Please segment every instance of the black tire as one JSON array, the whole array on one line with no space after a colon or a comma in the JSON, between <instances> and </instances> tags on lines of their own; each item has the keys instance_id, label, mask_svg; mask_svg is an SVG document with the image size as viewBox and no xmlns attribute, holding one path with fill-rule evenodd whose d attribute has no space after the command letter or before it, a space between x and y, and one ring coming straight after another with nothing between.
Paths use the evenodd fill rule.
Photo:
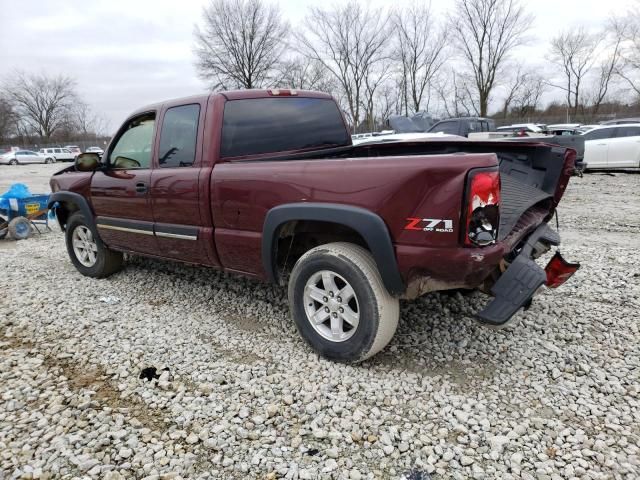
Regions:
<instances>
[{"instance_id":1,"label":"black tire","mask_svg":"<svg viewBox=\"0 0 640 480\"><path fill-rule=\"evenodd\" d=\"M91 230L88 223L80 212L75 212L68 220L65 235L66 245L69 257L77 270L82 274L89 277L98 278L103 278L118 272L122 268L124 261L122 253L111 250L100 241L92 238L96 248L95 253L95 262L91 265L87 265L83 264L76 254L73 244L73 237L76 230L82 227L89 231Z\"/></svg>"},{"instance_id":2,"label":"black tire","mask_svg":"<svg viewBox=\"0 0 640 480\"><path fill-rule=\"evenodd\" d=\"M20 163L16 160L18 159L13 159L9 161L9 165L17 165Z\"/></svg>"},{"instance_id":3,"label":"black tire","mask_svg":"<svg viewBox=\"0 0 640 480\"><path fill-rule=\"evenodd\" d=\"M51 164L55 163L55 159L51 158L46 158L45 161L46 164Z\"/></svg>"},{"instance_id":4,"label":"black tire","mask_svg":"<svg viewBox=\"0 0 640 480\"><path fill-rule=\"evenodd\" d=\"M305 253L297 262L293 269L289 282L288 292L290 308L299 333L315 351L327 359L344 362L357 362L362 361L376 354L386 346L393 336L397 327L399 315L399 301L387 292L371 254L362 247L349 243L340 242L319 246ZM345 339L332 340L327 338L326 329L331 329L331 317L323 323L325 331L324 335L318 331L322 329L319 322L312 324L310 311L322 314L319 310L331 311L330 316L335 316L339 304L344 301L337 296L326 303L324 299L316 301L306 296L309 281L314 285L314 279L320 276L322 272L329 272L336 275L332 284L340 291L344 291L346 285L353 288L355 304L349 302L352 314L356 309L360 319L354 329L347 323L348 331L344 333ZM319 290L328 291L323 278L318 283L323 285Z\"/></svg>"},{"instance_id":5,"label":"black tire","mask_svg":"<svg viewBox=\"0 0 640 480\"><path fill-rule=\"evenodd\" d=\"M31 223L27 218L20 216L11 220L8 225L8 232L11 238L15 240L23 240L29 238L32 232Z\"/></svg>"}]
</instances>

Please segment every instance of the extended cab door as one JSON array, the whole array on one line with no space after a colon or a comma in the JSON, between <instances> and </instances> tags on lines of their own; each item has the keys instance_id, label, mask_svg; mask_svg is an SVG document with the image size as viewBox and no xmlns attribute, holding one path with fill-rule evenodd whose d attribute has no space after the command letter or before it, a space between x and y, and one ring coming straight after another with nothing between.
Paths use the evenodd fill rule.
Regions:
<instances>
[{"instance_id":1,"label":"extended cab door","mask_svg":"<svg viewBox=\"0 0 640 480\"><path fill-rule=\"evenodd\" d=\"M640 125L636 126L620 126L615 128L616 132L616 137L609 140L608 166L612 168L626 168L639 166L640 152Z\"/></svg>"},{"instance_id":2,"label":"extended cab door","mask_svg":"<svg viewBox=\"0 0 640 480\"><path fill-rule=\"evenodd\" d=\"M204 208L209 203L209 176L212 168L203 165L202 150L206 102L183 104L164 106L156 156L150 182L150 199L153 212L155 233L160 252L163 257L175 258L186 262L209 265L218 265L217 258L213 252L213 230L208 209ZM207 190L201 191L200 186Z\"/></svg>"},{"instance_id":3,"label":"extended cab door","mask_svg":"<svg viewBox=\"0 0 640 480\"><path fill-rule=\"evenodd\" d=\"M94 172L91 183L91 200L96 216L96 222L102 240L109 246L125 250L149 254L159 254L153 231L153 216L148 194L155 132L155 111L131 118L121 129L105 154L107 169Z\"/></svg>"}]
</instances>

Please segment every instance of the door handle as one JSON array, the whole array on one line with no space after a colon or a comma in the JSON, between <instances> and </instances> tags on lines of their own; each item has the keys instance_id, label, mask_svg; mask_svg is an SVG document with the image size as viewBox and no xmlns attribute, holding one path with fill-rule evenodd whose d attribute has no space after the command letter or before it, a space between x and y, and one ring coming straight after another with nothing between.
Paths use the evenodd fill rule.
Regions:
<instances>
[{"instance_id":1,"label":"door handle","mask_svg":"<svg viewBox=\"0 0 640 480\"><path fill-rule=\"evenodd\" d=\"M608 144L604 143L600 143L600 144L597 145L599 146L605 146Z\"/></svg>"},{"instance_id":2,"label":"door handle","mask_svg":"<svg viewBox=\"0 0 640 480\"><path fill-rule=\"evenodd\" d=\"M136 192L139 193L144 193L147 191L147 187L146 183L142 182L138 182L136 185Z\"/></svg>"}]
</instances>

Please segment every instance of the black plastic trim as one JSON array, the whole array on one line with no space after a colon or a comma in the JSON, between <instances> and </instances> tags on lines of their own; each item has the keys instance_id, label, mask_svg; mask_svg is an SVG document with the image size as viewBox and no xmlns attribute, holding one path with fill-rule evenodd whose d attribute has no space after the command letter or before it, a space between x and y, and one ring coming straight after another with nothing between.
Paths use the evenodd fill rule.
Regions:
<instances>
[{"instance_id":1,"label":"black plastic trim","mask_svg":"<svg viewBox=\"0 0 640 480\"><path fill-rule=\"evenodd\" d=\"M341 224L354 230L361 235L367 244L373 256L386 288L392 295L399 295L405 292L405 286L398 268L395 252L387 226L377 214L365 209L341 204L304 202L283 205L275 207L268 212L266 216L263 229L262 250L262 257L264 268L270 281L276 282L278 277L276 257L277 253L277 240L281 226L290 221L323 221Z\"/></svg>"},{"instance_id":2,"label":"black plastic trim","mask_svg":"<svg viewBox=\"0 0 640 480\"><path fill-rule=\"evenodd\" d=\"M61 203L70 203L76 205L84 217L95 238L102 244L102 241L97 230L94 215L85 197L75 192L61 191L50 194L48 204L48 208L51 209L56 202ZM66 226L60 225L64 231L65 227Z\"/></svg>"}]
</instances>

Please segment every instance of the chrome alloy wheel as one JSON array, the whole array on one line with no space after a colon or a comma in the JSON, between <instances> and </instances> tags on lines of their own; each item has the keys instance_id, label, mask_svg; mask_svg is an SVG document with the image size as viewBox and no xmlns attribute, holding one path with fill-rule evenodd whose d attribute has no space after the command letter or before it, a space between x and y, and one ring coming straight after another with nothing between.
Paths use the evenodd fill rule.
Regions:
<instances>
[{"instance_id":1,"label":"chrome alloy wheel","mask_svg":"<svg viewBox=\"0 0 640 480\"><path fill-rule=\"evenodd\" d=\"M98 248L91 231L87 226L80 225L73 231L72 240L73 249L76 257L79 262L86 267L91 267L96 264L97 256L97 252Z\"/></svg>"},{"instance_id":2,"label":"chrome alloy wheel","mask_svg":"<svg viewBox=\"0 0 640 480\"><path fill-rule=\"evenodd\" d=\"M354 335L359 323L360 311L356 295L352 287L340 274L327 270L322 270L311 276L305 285L304 294L304 303L306 315L308 320L316 332L329 341L336 342L346 341Z\"/></svg>"}]
</instances>

